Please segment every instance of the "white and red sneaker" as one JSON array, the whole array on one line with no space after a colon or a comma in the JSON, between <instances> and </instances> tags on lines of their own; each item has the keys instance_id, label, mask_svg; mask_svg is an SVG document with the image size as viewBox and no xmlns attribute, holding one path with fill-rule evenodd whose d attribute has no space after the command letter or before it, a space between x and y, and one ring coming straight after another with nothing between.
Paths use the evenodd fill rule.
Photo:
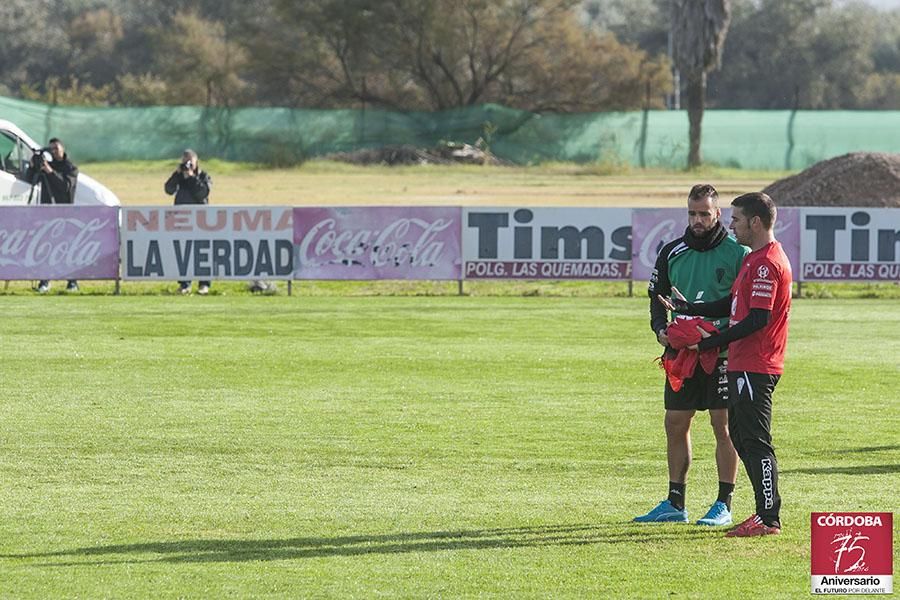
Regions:
<instances>
[{"instance_id":1,"label":"white and red sneaker","mask_svg":"<svg viewBox=\"0 0 900 600\"><path fill-rule=\"evenodd\" d=\"M735 528L726 533L726 537L747 537L771 535L776 535L781 533L780 527L769 526L765 525L762 520L758 515L754 514L747 519Z\"/></svg>"}]
</instances>

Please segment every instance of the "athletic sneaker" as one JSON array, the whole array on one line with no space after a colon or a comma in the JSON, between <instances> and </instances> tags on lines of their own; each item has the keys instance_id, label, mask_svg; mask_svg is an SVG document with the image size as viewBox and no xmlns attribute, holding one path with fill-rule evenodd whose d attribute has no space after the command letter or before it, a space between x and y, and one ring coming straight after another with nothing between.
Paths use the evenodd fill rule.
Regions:
<instances>
[{"instance_id":1,"label":"athletic sneaker","mask_svg":"<svg viewBox=\"0 0 900 600\"><path fill-rule=\"evenodd\" d=\"M198 289L198 294L200 295L204 295L204 296L209 294L209 287L205 285L200 285Z\"/></svg>"},{"instance_id":2,"label":"athletic sneaker","mask_svg":"<svg viewBox=\"0 0 900 600\"><path fill-rule=\"evenodd\" d=\"M681 510L674 507L668 499L666 499L658 504L655 508L646 514L634 518L632 522L688 522L688 514L686 508Z\"/></svg>"},{"instance_id":3,"label":"athletic sneaker","mask_svg":"<svg viewBox=\"0 0 900 600\"><path fill-rule=\"evenodd\" d=\"M710 508L704 517L696 522L697 525L714 526L726 526L732 524L732 516L727 506L724 502L716 501Z\"/></svg>"},{"instance_id":4,"label":"athletic sneaker","mask_svg":"<svg viewBox=\"0 0 900 600\"><path fill-rule=\"evenodd\" d=\"M735 528L726 533L726 537L746 537L772 535L780 534L780 528L765 525L762 520L758 515L754 514Z\"/></svg>"}]
</instances>

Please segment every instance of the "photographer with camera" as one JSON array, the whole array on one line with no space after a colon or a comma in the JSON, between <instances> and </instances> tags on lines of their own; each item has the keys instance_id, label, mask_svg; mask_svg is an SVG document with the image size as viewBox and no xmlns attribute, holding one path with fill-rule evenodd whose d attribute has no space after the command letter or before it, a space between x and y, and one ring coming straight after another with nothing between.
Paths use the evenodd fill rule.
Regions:
<instances>
[{"instance_id":1,"label":"photographer with camera","mask_svg":"<svg viewBox=\"0 0 900 600\"><path fill-rule=\"evenodd\" d=\"M49 140L48 147L38 150L34 154L26 176L31 182L33 186L40 184L40 204L74 204L74 200L78 174L78 168L68 159L63 142L56 137ZM37 288L38 293L46 293L51 288L48 280L41 280ZM77 292L79 288L76 280L68 280L66 291L71 292Z\"/></svg>"},{"instance_id":2,"label":"photographer with camera","mask_svg":"<svg viewBox=\"0 0 900 600\"><path fill-rule=\"evenodd\" d=\"M166 194L175 195L174 205L201 205L208 204L208 199L212 182L211 178L206 172L201 170L197 153L190 149L186 149L183 153L179 167L175 170L165 183L164 187ZM179 281L179 292L184 295L190 294L191 286L191 281ZM199 281L198 294L205 295L209 293L210 281Z\"/></svg>"}]
</instances>

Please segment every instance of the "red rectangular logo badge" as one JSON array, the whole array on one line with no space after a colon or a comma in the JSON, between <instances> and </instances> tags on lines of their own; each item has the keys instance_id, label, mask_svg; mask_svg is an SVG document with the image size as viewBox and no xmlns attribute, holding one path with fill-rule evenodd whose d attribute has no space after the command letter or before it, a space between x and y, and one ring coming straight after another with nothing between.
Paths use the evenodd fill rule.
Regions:
<instances>
[{"instance_id":1,"label":"red rectangular logo badge","mask_svg":"<svg viewBox=\"0 0 900 600\"><path fill-rule=\"evenodd\" d=\"M811 560L812 594L891 594L893 590L892 584L893 562L893 530L892 513L886 512L869 513L852 512L830 513L811 513Z\"/></svg>"}]
</instances>

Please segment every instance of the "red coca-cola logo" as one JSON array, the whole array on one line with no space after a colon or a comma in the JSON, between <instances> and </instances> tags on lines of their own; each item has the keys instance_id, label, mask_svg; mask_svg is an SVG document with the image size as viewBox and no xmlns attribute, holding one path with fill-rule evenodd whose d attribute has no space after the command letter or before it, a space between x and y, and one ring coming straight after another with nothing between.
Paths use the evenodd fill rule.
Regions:
<instances>
[{"instance_id":1,"label":"red coca-cola logo","mask_svg":"<svg viewBox=\"0 0 900 600\"><path fill-rule=\"evenodd\" d=\"M102 241L95 236L109 226L109 221L96 218L85 221L75 218L54 218L38 224L34 229L12 229L0 230L0 265L25 267L50 266L84 267L95 264L101 255Z\"/></svg>"},{"instance_id":2,"label":"red coca-cola logo","mask_svg":"<svg viewBox=\"0 0 900 600\"><path fill-rule=\"evenodd\" d=\"M431 267L441 263L446 244L437 237L452 225L452 220L440 218L430 221L417 218L399 218L379 229L353 228L339 228L335 218L326 218L313 225L302 238L299 247L299 259L301 266L316 267L324 265L364 265L378 267Z\"/></svg>"}]
</instances>

